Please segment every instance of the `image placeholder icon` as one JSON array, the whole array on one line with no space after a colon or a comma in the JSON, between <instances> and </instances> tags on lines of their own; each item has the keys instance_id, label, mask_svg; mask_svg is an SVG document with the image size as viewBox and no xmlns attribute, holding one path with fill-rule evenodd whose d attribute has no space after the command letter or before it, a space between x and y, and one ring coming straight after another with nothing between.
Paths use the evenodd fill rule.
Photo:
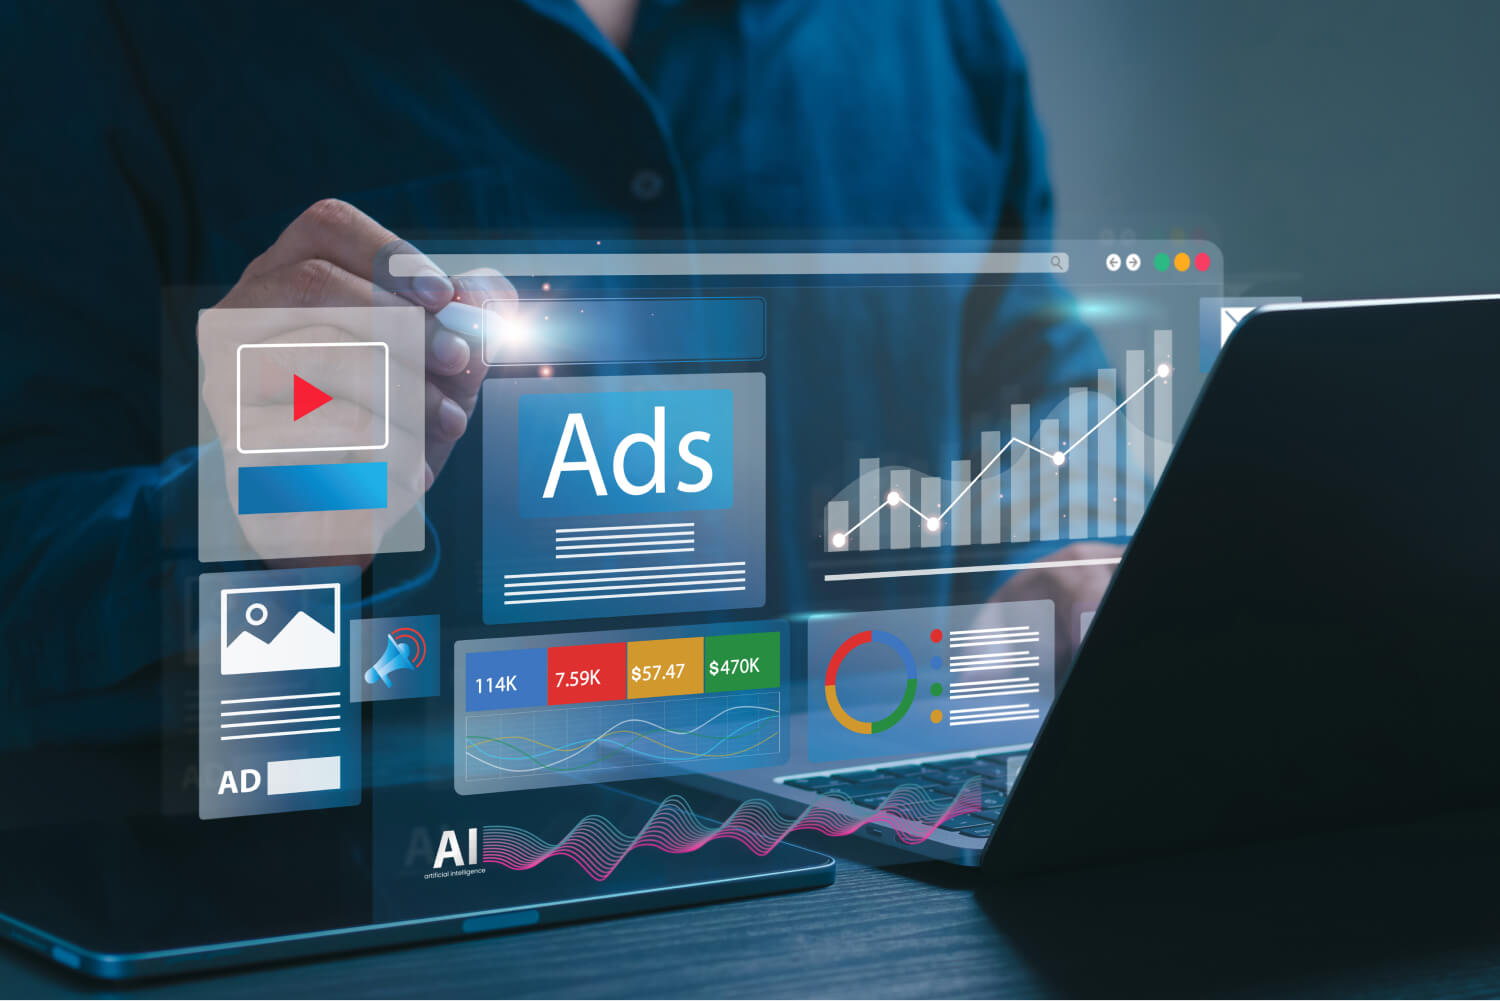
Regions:
<instances>
[{"instance_id":1,"label":"image placeholder icon","mask_svg":"<svg viewBox=\"0 0 1500 1001\"><path fill-rule=\"evenodd\" d=\"M227 588L220 592L221 673L228 675L337 667L341 662L340 596L337 583L255 588Z\"/></svg>"}]
</instances>

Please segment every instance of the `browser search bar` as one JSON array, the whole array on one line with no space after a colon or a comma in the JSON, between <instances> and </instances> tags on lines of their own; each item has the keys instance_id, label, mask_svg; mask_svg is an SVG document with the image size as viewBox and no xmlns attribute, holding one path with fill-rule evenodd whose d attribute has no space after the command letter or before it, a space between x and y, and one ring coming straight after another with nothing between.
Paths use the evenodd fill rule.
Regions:
<instances>
[{"instance_id":1,"label":"browser search bar","mask_svg":"<svg viewBox=\"0 0 1500 1001\"><path fill-rule=\"evenodd\" d=\"M457 275L479 268L493 268L506 275L562 277L581 276L673 276L677 275L762 276L768 275L1065 274L1069 269L1069 255L1064 252L945 252L641 253L437 254L397 253L388 259L392 277L409 278L430 272L432 264L448 275Z\"/></svg>"}]
</instances>

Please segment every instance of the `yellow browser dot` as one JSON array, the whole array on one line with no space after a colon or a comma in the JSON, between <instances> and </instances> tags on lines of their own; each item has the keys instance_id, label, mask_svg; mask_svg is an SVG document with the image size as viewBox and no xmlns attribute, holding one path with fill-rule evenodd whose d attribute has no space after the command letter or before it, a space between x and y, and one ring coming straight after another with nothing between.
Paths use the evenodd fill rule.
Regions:
<instances>
[{"instance_id":1,"label":"yellow browser dot","mask_svg":"<svg viewBox=\"0 0 1500 1001\"><path fill-rule=\"evenodd\" d=\"M1182 272L1186 272L1191 265L1191 257L1185 252L1180 252L1174 256L1174 265L1177 271Z\"/></svg>"}]
</instances>

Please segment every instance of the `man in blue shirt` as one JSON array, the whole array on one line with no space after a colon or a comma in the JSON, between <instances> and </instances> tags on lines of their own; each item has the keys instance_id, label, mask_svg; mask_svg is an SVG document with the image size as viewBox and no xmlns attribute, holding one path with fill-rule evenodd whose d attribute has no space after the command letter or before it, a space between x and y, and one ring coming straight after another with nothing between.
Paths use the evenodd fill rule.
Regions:
<instances>
[{"instance_id":1,"label":"man in blue shirt","mask_svg":"<svg viewBox=\"0 0 1500 1001\"><path fill-rule=\"evenodd\" d=\"M0 274L8 306L0 503L7 538L0 564L9 665L0 675L0 705L31 708L0 721L13 741L94 696L113 697L187 629L181 605L194 564L197 442L185 388L198 385L194 334L163 309L163 289L230 287L228 305L317 305L372 297L369 248L384 238L460 232L522 238L764 235L975 239L1048 237L1052 203L1022 58L994 0L785 2L498 0L446 13L423 3L360 4L337 15L308 4L15 6L3 15L9 154L1 166L8 259ZM871 331L866 366L838 373L810 362L832 345L772 345L768 379L787 400L813 396L857 405L852 388L896 369L912 384L954 387L953 399L1035 399L1090 375L1099 359L1089 333L1071 322L1013 323L1024 302L996 305L989 339L963 342L958 329L912 330ZM442 460L466 427L477 387L461 343L429 326L428 442L434 510L442 508ZM454 290L438 280L395 292L435 312ZM805 556L801 533L787 531L772 565ZM795 414L767 432L785 443L795 434Z\"/></svg>"}]
</instances>

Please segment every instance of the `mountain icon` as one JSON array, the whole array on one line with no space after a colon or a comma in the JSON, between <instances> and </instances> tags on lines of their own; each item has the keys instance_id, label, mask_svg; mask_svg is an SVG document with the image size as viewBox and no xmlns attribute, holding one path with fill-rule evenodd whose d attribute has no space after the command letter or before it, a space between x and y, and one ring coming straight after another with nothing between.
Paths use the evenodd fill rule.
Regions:
<instances>
[{"instance_id":1,"label":"mountain icon","mask_svg":"<svg viewBox=\"0 0 1500 1001\"><path fill-rule=\"evenodd\" d=\"M342 661L339 640L336 633L318 622L304 611L298 611L268 644L248 631L242 631L221 650L221 673L225 675L245 674L340 667Z\"/></svg>"}]
</instances>

